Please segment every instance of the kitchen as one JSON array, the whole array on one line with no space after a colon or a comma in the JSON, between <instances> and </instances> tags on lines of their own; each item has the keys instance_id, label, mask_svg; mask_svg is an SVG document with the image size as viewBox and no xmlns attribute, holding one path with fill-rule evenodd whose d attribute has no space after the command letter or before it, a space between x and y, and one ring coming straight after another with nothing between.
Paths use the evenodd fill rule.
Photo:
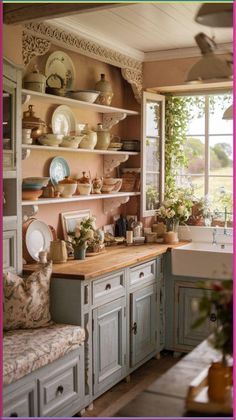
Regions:
<instances>
[{"instance_id":1,"label":"kitchen","mask_svg":"<svg viewBox=\"0 0 236 420\"><path fill-rule=\"evenodd\" d=\"M155 356L161 367L163 352L168 351L177 357L187 353L186 360L200 343L217 330L216 325L221 320L215 311L200 313L203 297L211 301L213 280L232 280L232 193L233 189L232 150L232 4L212 4L218 11L213 13L200 3L132 4L85 4L29 5L5 3L4 8L3 47L4 56L3 169L3 230L4 291L4 415L26 417L66 417L78 414L92 416L96 402L123 380L132 381L132 376ZM209 357L204 358L184 390L178 415L184 415L183 403L191 381L210 364L213 351L210 346ZM24 357L18 352L29 346L31 330L37 344L49 333L51 338L39 349ZM199 404L205 414L219 403L207 398L208 403ZM165 415L154 406L154 417L172 417L171 404L165 404L171 410ZM232 404L228 401L216 409L231 414ZM111 416L128 416L123 403ZM197 329L193 327L201 315L204 319ZM188 407L190 411L196 400L191 396ZM165 37L167 24L170 29Z\"/></svg>"}]
</instances>

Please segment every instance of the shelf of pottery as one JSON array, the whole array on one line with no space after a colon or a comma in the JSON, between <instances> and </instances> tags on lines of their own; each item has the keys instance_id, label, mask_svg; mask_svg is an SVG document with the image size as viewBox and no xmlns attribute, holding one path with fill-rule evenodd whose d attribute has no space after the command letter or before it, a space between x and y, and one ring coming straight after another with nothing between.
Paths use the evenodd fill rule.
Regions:
<instances>
[{"instance_id":1,"label":"shelf of pottery","mask_svg":"<svg viewBox=\"0 0 236 420\"><path fill-rule=\"evenodd\" d=\"M49 167L48 177L26 177L22 183L22 206L35 204L39 205L66 202L103 199L105 213L125 202L132 196L140 195L140 173L130 174L133 182L127 181L127 171L124 175L125 180L113 176L114 170L131 156L139 155L140 142L137 140L121 141L120 137L112 135L110 131L113 126L128 116L137 116L139 112L112 107L111 103L113 95L111 85L103 73L94 90L74 90L75 70L73 63L68 55L63 52L58 51L51 54L47 61L45 71L46 76L40 73L36 68L23 79L22 102L26 110L23 112L22 125L22 159L30 159L31 152L57 152L58 156L52 158ZM60 154L70 153L83 156L84 154L103 155L103 173L92 177L89 168L78 176L72 176L68 162ZM79 122L72 108L91 111L102 114L102 122L92 129L88 124ZM57 105L52 114L51 120L46 122L37 116L33 106L39 101L46 105Z\"/></svg>"}]
</instances>

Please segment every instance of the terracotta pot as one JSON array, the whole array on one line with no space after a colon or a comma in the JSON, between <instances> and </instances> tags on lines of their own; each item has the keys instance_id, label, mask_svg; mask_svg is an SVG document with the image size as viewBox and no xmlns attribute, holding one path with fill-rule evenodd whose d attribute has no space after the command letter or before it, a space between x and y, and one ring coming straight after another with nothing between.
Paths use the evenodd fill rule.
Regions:
<instances>
[{"instance_id":1,"label":"terracotta pot","mask_svg":"<svg viewBox=\"0 0 236 420\"><path fill-rule=\"evenodd\" d=\"M213 362L210 367L208 371L208 393L209 399L216 402L223 403L226 399L228 393L229 379L229 375L230 371L227 365L226 367L222 362Z\"/></svg>"}]
</instances>

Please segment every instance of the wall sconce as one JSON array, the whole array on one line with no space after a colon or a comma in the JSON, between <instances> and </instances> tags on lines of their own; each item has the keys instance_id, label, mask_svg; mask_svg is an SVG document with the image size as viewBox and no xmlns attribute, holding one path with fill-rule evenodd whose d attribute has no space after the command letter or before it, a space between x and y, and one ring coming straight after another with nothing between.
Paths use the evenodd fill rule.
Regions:
<instances>
[{"instance_id":1,"label":"wall sconce","mask_svg":"<svg viewBox=\"0 0 236 420\"><path fill-rule=\"evenodd\" d=\"M198 46L201 51L203 57L191 68L188 74L186 81L188 83L211 82L231 80L232 78L232 61L230 60L220 58L215 55L214 51L217 47L213 39L209 38L208 36L203 33L200 33L195 36L195 40Z\"/></svg>"},{"instance_id":2,"label":"wall sconce","mask_svg":"<svg viewBox=\"0 0 236 420\"><path fill-rule=\"evenodd\" d=\"M205 25L211 27L219 27L224 28L233 26L233 3L228 4L224 2L225 3L216 3L212 4L208 3L202 5L199 10L194 20L200 24Z\"/></svg>"}]
</instances>

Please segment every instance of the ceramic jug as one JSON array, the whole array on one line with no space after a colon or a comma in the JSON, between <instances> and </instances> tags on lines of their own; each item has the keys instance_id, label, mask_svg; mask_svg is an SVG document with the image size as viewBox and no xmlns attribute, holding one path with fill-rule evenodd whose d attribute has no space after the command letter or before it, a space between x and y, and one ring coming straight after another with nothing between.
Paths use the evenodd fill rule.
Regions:
<instances>
[{"instance_id":1,"label":"ceramic jug","mask_svg":"<svg viewBox=\"0 0 236 420\"><path fill-rule=\"evenodd\" d=\"M95 148L95 149L106 150L107 150L110 144L111 138L110 132L107 130L103 129L103 127L101 123L100 123L98 124L97 125L97 131L96 129L97 137L97 142Z\"/></svg>"},{"instance_id":2,"label":"ceramic jug","mask_svg":"<svg viewBox=\"0 0 236 420\"><path fill-rule=\"evenodd\" d=\"M59 240L51 241L50 245L49 258L50 259L54 262L52 263L63 263L67 261L67 253L66 242L62 240L58 239Z\"/></svg>"},{"instance_id":3,"label":"ceramic jug","mask_svg":"<svg viewBox=\"0 0 236 420\"><path fill-rule=\"evenodd\" d=\"M94 149L95 146L97 142L97 134L95 131L89 130L88 125L89 124L86 124L84 130L81 131L81 134L84 135L79 145L79 148L86 149Z\"/></svg>"}]
</instances>

